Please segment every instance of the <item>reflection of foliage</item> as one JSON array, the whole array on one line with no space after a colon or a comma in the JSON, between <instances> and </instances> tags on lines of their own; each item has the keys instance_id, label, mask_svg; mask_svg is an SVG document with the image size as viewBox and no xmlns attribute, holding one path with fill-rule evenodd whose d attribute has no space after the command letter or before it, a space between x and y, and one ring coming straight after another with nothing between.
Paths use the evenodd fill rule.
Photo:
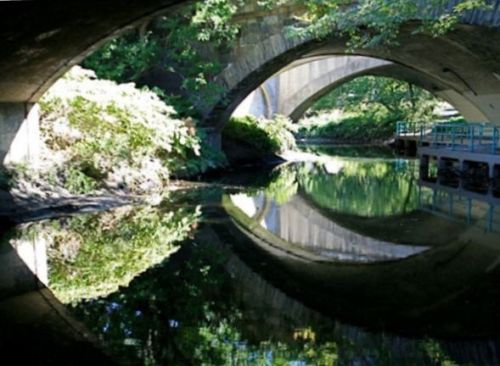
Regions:
<instances>
[{"instance_id":1,"label":"reflection of foliage","mask_svg":"<svg viewBox=\"0 0 500 366\"><path fill-rule=\"evenodd\" d=\"M206 244L186 247L163 265L147 272L133 281L128 288L104 298L81 303L75 308L75 312L118 353L129 359L139 359L145 365L171 364L222 365L286 365L293 361L322 366L336 365L337 349L334 342L317 343L311 337L288 344L274 341L268 341L251 344L243 340L241 332L242 314L232 291L231 278L224 268L228 253Z\"/></svg>"},{"instance_id":2,"label":"reflection of foliage","mask_svg":"<svg viewBox=\"0 0 500 366\"><path fill-rule=\"evenodd\" d=\"M386 158L390 159L395 157L394 150L386 146L364 146L362 149L358 146L353 146L349 145L345 146L319 145L305 145L303 146L299 146L302 150L321 155L326 155L332 157L361 158Z\"/></svg>"},{"instance_id":3,"label":"reflection of foliage","mask_svg":"<svg viewBox=\"0 0 500 366\"><path fill-rule=\"evenodd\" d=\"M51 243L49 252L50 266L49 280L51 288L60 300L67 303L77 301L84 298L92 298L105 295L116 290L121 286L125 286L136 276L150 267L160 262L176 248L175 243L186 238L199 215L197 211L178 210L174 212L166 212L154 207L126 207L100 214L89 214L68 219L61 223L55 222L51 225L47 223L37 224L42 227L34 227L31 231L48 230L47 237Z\"/></svg>"},{"instance_id":4,"label":"reflection of foliage","mask_svg":"<svg viewBox=\"0 0 500 366\"><path fill-rule=\"evenodd\" d=\"M129 287L104 299L94 300L78 305L75 311L83 317L86 323L118 352L130 359L140 358L145 365L172 364L222 364L227 352L232 350L231 340L238 340L238 334L230 325L240 316L225 301L215 302L213 298L230 294L228 279L221 268L226 258L224 253L203 245L185 262L176 255L163 265L149 271L132 282Z\"/></svg>"},{"instance_id":5,"label":"reflection of foliage","mask_svg":"<svg viewBox=\"0 0 500 366\"><path fill-rule=\"evenodd\" d=\"M420 342L420 347L431 363L432 365L451 366L457 366L459 365L450 359L450 358L442 348L442 346L435 340L431 339L427 339Z\"/></svg>"},{"instance_id":6,"label":"reflection of foliage","mask_svg":"<svg viewBox=\"0 0 500 366\"><path fill-rule=\"evenodd\" d=\"M339 174L329 174L318 165L313 172L302 167L299 173L299 181L301 188L307 196L320 206L329 209L343 213L368 217L385 216L407 213L417 208L418 204L418 194L416 180L416 163L409 161L402 161L398 160L393 162L346 162Z\"/></svg>"},{"instance_id":7,"label":"reflection of foliage","mask_svg":"<svg viewBox=\"0 0 500 366\"><path fill-rule=\"evenodd\" d=\"M294 166L288 165L283 165L285 166L280 166L277 170L273 172L273 177L271 181L265 189L265 195L273 200L278 204L283 204L289 201L298 191L297 172Z\"/></svg>"},{"instance_id":8,"label":"reflection of foliage","mask_svg":"<svg viewBox=\"0 0 500 366\"><path fill-rule=\"evenodd\" d=\"M244 117L233 117L227 124L222 132L222 138L242 144L251 146L260 154L265 155L276 154L295 147L295 140L291 132L294 131L294 127L288 119L282 116L276 116L273 120L259 119L249 115Z\"/></svg>"}]
</instances>

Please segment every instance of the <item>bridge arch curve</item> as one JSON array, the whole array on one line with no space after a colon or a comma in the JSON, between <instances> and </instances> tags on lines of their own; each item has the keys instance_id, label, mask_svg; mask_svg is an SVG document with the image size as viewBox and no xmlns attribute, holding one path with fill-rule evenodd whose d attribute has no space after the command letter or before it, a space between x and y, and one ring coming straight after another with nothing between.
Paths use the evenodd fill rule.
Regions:
<instances>
[{"instance_id":1,"label":"bridge arch curve","mask_svg":"<svg viewBox=\"0 0 500 366\"><path fill-rule=\"evenodd\" d=\"M441 37L434 37L424 34L412 35L413 26L409 25L403 27L397 48L384 48L356 50L355 55L386 60L400 66L378 70L376 74L411 80L418 85L423 83L432 92L455 105L460 112L470 120L496 123L500 123L500 59L495 55L500 54L500 35L496 30L500 23L500 1L495 1L491 11L473 11L464 16L454 30ZM297 42L290 41L284 34L269 34L267 39L260 39L263 48L259 51L253 47L247 54L244 47L234 54L224 71L216 79L227 91L224 101L214 106L206 115L207 124L218 130L222 129L225 123L243 101L257 88L295 62L303 62L308 59L319 59L329 55L346 55L346 44L345 39L336 38L328 39L319 42L308 40ZM300 112L294 112L294 117Z\"/></svg>"},{"instance_id":2,"label":"bridge arch curve","mask_svg":"<svg viewBox=\"0 0 500 366\"><path fill-rule=\"evenodd\" d=\"M453 105L466 119L476 121L483 121L488 119L477 107L455 92L449 90L437 80L430 79L412 69L384 60L362 56L348 55L335 56L301 60L290 65L268 80L246 98L234 112L235 117L248 114L258 117L271 118L275 114L285 115L296 122L313 103L336 88L347 82L361 76L367 75L391 77L397 79L407 81L425 89Z\"/></svg>"}]
</instances>

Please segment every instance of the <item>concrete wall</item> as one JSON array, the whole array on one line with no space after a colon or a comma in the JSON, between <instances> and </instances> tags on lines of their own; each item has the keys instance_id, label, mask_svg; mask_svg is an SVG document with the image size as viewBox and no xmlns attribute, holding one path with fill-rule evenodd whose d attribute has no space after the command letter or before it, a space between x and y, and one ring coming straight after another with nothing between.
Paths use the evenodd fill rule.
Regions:
<instances>
[{"instance_id":1,"label":"concrete wall","mask_svg":"<svg viewBox=\"0 0 500 366\"><path fill-rule=\"evenodd\" d=\"M39 120L39 106L25 103L0 103L0 161L5 165L20 163L25 163L36 164L41 147L40 129Z\"/></svg>"}]
</instances>

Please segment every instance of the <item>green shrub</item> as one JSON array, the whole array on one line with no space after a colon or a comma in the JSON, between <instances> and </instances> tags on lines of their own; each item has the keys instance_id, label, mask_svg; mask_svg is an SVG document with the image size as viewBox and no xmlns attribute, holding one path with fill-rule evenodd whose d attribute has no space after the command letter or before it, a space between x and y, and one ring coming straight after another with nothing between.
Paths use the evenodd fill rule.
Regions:
<instances>
[{"instance_id":1,"label":"green shrub","mask_svg":"<svg viewBox=\"0 0 500 366\"><path fill-rule=\"evenodd\" d=\"M70 193L75 194L84 194L89 193L95 190L98 186L96 180L90 177L82 171L71 166L66 172L65 181L65 187Z\"/></svg>"},{"instance_id":2,"label":"green shrub","mask_svg":"<svg viewBox=\"0 0 500 366\"><path fill-rule=\"evenodd\" d=\"M194 175L225 164L224 156L213 151L202 141L204 136L196 128L196 124L191 120L181 120L175 117L175 111L167 105L154 93L146 89L139 90L132 84L117 84L111 81L96 79L94 72L75 67L49 90L40 101L42 136L49 150L45 157L49 160L56 156L60 160L54 163L56 184L65 187L72 193L88 193L99 188L126 188L137 193L148 193L153 189L160 190L171 176L187 176Z\"/></svg>"},{"instance_id":3,"label":"green shrub","mask_svg":"<svg viewBox=\"0 0 500 366\"><path fill-rule=\"evenodd\" d=\"M295 140L293 135L294 127L286 117L278 116L271 120L262 119L258 119L252 116L245 116L243 117L233 117L225 127L222 133L222 138L227 139L253 147L256 151L262 155L268 155L277 154L295 148Z\"/></svg>"},{"instance_id":4,"label":"green shrub","mask_svg":"<svg viewBox=\"0 0 500 366\"><path fill-rule=\"evenodd\" d=\"M378 108L374 109L368 113L346 113L340 119L334 120L325 119L321 116L316 117L312 117L305 121L303 121L298 133L299 136L309 138L324 138L344 142L369 142L387 139L391 137L394 133L397 121L391 118L391 115Z\"/></svg>"},{"instance_id":5,"label":"green shrub","mask_svg":"<svg viewBox=\"0 0 500 366\"><path fill-rule=\"evenodd\" d=\"M8 190L12 188L13 182L13 172L3 167L0 167L0 190Z\"/></svg>"}]
</instances>

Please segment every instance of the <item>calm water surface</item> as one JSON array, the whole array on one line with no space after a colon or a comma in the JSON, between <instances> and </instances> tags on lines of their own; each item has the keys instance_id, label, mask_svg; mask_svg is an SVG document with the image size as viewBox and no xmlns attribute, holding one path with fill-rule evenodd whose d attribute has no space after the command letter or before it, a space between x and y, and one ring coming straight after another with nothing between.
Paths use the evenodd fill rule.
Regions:
<instances>
[{"instance_id":1,"label":"calm water surface","mask_svg":"<svg viewBox=\"0 0 500 366\"><path fill-rule=\"evenodd\" d=\"M308 147L321 156L320 160L283 165L267 172L239 173L203 187L174 193L155 206L127 208L20 226L10 242L22 252L34 247L39 255L36 266L39 276L64 303L70 304L72 313L122 358L146 365L495 365L500 364L500 217L494 202L487 198L418 182L418 160L399 159L386 149Z\"/></svg>"}]
</instances>

